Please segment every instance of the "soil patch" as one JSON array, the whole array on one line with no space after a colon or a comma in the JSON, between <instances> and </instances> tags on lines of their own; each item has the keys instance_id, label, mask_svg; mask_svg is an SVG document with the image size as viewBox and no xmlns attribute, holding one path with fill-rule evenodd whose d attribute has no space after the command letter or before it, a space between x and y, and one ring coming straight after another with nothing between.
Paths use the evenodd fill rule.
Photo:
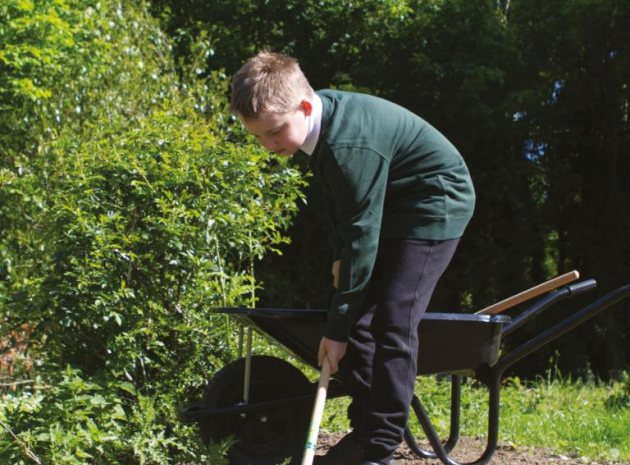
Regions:
<instances>
[{"instance_id":1,"label":"soil patch","mask_svg":"<svg viewBox=\"0 0 630 465\"><path fill-rule=\"evenodd\" d=\"M522 449L507 445L499 445L489 465L609 465L602 462L589 461L578 457L570 457L553 453L544 449ZM485 440L472 438L461 438L452 454L454 460L465 463L477 460L485 448ZM444 465L438 460L428 460L419 458L403 443L396 453L396 465ZM342 437L343 433L323 433L319 434L317 454L323 454ZM429 444L420 442L421 447L430 450Z\"/></svg>"}]
</instances>

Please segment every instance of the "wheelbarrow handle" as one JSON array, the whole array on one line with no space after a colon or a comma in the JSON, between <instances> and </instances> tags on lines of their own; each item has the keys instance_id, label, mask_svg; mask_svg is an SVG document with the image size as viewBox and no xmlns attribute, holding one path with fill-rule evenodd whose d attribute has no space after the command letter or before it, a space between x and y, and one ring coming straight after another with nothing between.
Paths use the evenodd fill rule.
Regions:
<instances>
[{"instance_id":1,"label":"wheelbarrow handle","mask_svg":"<svg viewBox=\"0 0 630 465\"><path fill-rule=\"evenodd\" d=\"M319 430L324 409L331 372L330 362L325 357L320 376L314 405L306 440L301 465L312 465L314 458Z\"/></svg>"},{"instance_id":2,"label":"wheelbarrow handle","mask_svg":"<svg viewBox=\"0 0 630 465\"><path fill-rule=\"evenodd\" d=\"M501 359L492 369L501 374L513 364L547 344L565 334L586 321L592 318L611 306L623 299L630 297L630 284L610 292L574 314L568 317L512 350Z\"/></svg>"},{"instance_id":3,"label":"wheelbarrow handle","mask_svg":"<svg viewBox=\"0 0 630 465\"><path fill-rule=\"evenodd\" d=\"M500 313L525 301L533 298L574 281L580 277L579 272L575 270L557 277L533 287L513 296L478 311L474 314L490 315Z\"/></svg>"},{"instance_id":4,"label":"wheelbarrow handle","mask_svg":"<svg viewBox=\"0 0 630 465\"><path fill-rule=\"evenodd\" d=\"M584 281L568 285L544 297L515 318L502 329L501 337L505 338L543 311L560 301L564 299L578 295L597 287L597 283L594 279L589 279Z\"/></svg>"}]
</instances>

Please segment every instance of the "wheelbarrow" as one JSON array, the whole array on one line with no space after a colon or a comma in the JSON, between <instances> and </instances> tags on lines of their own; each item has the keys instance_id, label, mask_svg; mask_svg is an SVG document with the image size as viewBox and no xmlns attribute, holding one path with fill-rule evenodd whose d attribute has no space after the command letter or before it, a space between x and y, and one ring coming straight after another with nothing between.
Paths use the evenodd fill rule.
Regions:
<instances>
[{"instance_id":1,"label":"wheelbarrow","mask_svg":"<svg viewBox=\"0 0 630 465\"><path fill-rule=\"evenodd\" d=\"M309 423L317 383L311 383L300 369L278 357L251 354L252 328L282 346L298 359L316 369L318 348L326 320L326 310L307 309L241 308L219 308L217 312L231 315L244 323L247 330L246 337L241 337L241 345L246 344L245 355L221 368L208 383L201 403L187 408L180 415L182 421L198 423L203 442L219 442L230 437L234 441L227 454L231 465L274 465L286 462L289 456L298 464ZM630 295L630 284L612 291L506 353L500 353L501 341L548 308L565 299L595 288L596 280L588 279L559 287L551 282L569 276L565 275L498 303L474 314L426 312L419 326L420 356L418 362L418 375L444 375L450 379L451 387L449 437L444 441L440 438L419 398L413 396L410 415L419 422L432 450L421 448L408 426L403 437L411 450L421 458L437 458L446 465L461 465L449 456L459 439L461 383L463 377L471 377L481 382L489 391L486 446L479 458L466 465L483 465L489 462L497 447L498 437L501 380L506 370L520 360ZM496 313L550 289L554 288L513 319ZM346 395L341 378L332 377L327 396L332 398ZM575 272L574 276L563 281L572 281L580 275Z\"/></svg>"}]
</instances>

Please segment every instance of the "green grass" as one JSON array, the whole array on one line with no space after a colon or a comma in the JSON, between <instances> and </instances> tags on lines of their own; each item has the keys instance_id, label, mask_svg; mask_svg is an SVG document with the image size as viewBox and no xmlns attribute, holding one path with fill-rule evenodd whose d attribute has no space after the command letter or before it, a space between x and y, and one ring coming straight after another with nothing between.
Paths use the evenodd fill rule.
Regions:
<instances>
[{"instance_id":1,"label":"green grass","mask_svg":"<svg viewBox=\"0 0 630 465\"><path fill-rule=\"evenodd\" d=\"M523 448L532 447L549 449L559 454L576 456L584 460L595 460L610 463L630 462L630 376L626 374L623 381L609 382L583 381L558 378L540 379L534 382L523 382L516 377L505 380L501 389L500 430L499 441ZM487 426L487 392L484 386L469 380L462 387L461 436L486 438ZM450 381L440 381L434 377L421 377L417 383L417 393L430 415L436 429L444 437L448 434L450 410ZM348 398L330 400L326 407L322 428L331 432L349 430L345 414L348 403ZM424 439L418 421L414 419L411 427L417 438Z\"/></svg>"}]
</instances>

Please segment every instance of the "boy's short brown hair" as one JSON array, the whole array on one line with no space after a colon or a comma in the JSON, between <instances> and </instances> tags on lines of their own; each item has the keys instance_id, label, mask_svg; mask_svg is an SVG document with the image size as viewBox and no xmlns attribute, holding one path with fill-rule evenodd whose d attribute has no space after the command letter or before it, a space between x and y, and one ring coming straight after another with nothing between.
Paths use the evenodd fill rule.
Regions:
<instances>
[{"instance_id":1,"label":"boy's short brown hair","mask_svg":"<svg viewBox=\"0 0 630 465\"><path fill-rule=\"evenodd\" d=\"M247 120L257 119L260 114L267 112L285 113L291 111L297 110L302 100L312 96L314 92L308 81L301 70L296 59L282 54L262 51L245 63L233 77L232 84L232 95L230 107L230 111Z\"/></svg>"}]
</instances>

